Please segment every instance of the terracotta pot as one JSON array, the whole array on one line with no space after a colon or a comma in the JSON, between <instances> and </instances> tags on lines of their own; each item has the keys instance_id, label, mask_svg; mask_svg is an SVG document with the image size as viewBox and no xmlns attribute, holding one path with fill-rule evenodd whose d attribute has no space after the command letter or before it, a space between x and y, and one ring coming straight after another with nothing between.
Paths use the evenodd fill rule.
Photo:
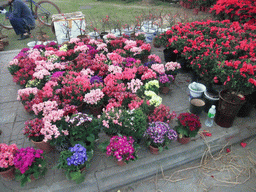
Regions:
<instances>
[{"instance_id":1,"label":"terracotta pot","mask_svg":"<svg viewBox=\"0 0 256 192\"><path fill-rule=\"evenodd\" d=\"M170 90L170 88L168 87L160 87L160 93L164 94L168 94Z\"/></svg>"},{"instance_id":2,"label":"terracotta pot","mask_svg":"<svg viewBox=\"0 0 256 192\"><path fill-rule=\"evenodd\" d=\"M186 144L190 142L190 137L181 137L183 138L178 137L177 140L178 142L182 144Z\"/></svg>"},{"instance_id":3,"label":"terracotta pot","mask_svg":"<svg viewBox=\"0 0 256 192\"><path fill-rule=\"evenodd\" d=\"M4 171L0 171L0 175L6 180L13 180L15 176L14 174L15 168L13 167L9 168L8 170Z\"/></svg>"},{"instance_id":4,"label":"terracotta pot","mask_svg":"<svg viewBox=\"0 0 256 192\"><path fill-rule=\"evenodd\" d=\"M117 164L120 166L125 166L127 163L125 161L121 160L122 161L117 161Z\"/></svg>"},{"instance_id":5,"label":"terracotta pot","mask_svg":"<svg viewBox=\"0 0 256 192\"><path fill-rule=\"evenodd\" d=\"M47 142L42 141L40 142L36 142L32 140L31 140L34 145L38 148L42 150L46 153L48 153L54 150L54 147L52 146Z\"/></svg>"},{"instance_id":6,"label":"terracotta pot","mask_svg":"<svg viewBox=\"0 0 256 192\"><path fill-rule=\"evenodd\" d=\"M241 99L238 95L230 94L229 95L230 91L228 90L222 90L219 94L219 100L218 107L216 113L215 119L214 119L217 125L222 126L220 127L228 128L232 126L235 118L240 109L245 102L245 100L241 100ZM232 101L230 100L231 98L232 100Z\"/></svg>"},{"instance_id":7,"label":"terracotta pot","mask_svg":"<svg viewBox=\"0 0 256 192\"><path fill-rule=\"evenodd\" d=\"M149 149L152 154L157 155L159 154L159 149L154 147L150 145L149 144Z\"/></svg>"}]
</instances>

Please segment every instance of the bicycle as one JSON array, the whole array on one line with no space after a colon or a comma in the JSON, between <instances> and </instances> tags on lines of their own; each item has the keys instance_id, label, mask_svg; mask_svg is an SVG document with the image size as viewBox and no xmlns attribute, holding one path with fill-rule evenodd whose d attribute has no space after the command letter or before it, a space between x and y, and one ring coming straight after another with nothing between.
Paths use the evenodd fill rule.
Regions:
<instances>
[{"instance_id":1,"label":"bicycle","mask_svg":"<svg viewBox=\"0 0 256 192\"><path fill-rule=\"evenodd\" d=\"M51 27L51 18L53 14L60 14L61 12L57 5L50 1L46 0L45 0L38 2L38 3L33 0L26 0L26 2L30 4L30 8L35 18L36 19L37 19L43 24L49 27ZM4 16L6 15L0 14L0 27L2 27L6 29L11 29L13 28L8 19ZM2 6L1 4L1 0L0 1L0 6L10 11L12 10L12 5L7 2L2 2ZM33 4L35 8L33 11Z\"/></svg>"}]
</instances>

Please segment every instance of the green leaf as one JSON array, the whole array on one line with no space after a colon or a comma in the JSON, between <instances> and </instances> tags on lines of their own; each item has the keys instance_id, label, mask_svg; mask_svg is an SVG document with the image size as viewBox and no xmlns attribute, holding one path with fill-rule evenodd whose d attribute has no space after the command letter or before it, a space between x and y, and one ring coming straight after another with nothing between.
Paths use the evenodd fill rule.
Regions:
<instances>
[{"instance_id":1,"label":"green leaf","mask_svg":"<svg viewBox=\"0 0 256 192\"><path fill-rule=\"evenodd\" d=\"M79 172L81 171L77 172L71 172L70 175L72 180L77 180L83 175Z\"/></svg>"},{"instance_id":2,"label":"green leaf","mask_svg":"<svg viewBox=\"0 0 256 192\"><path fill-rule=\"evenodd\" d=\"M99 145L99 149L104 153L106 152L106 147L109 145L110 141L106 141L104 142Z\"/></svg>"},{"instance_id":3,"label":"green leaf","mask_svg":"<svg viewBox=\"0 0 256 192\"><path fill-rule=\"evenodd\" d=\"M95 140L95 136L92 134L90 134L86 139L91 142L93 142Z\"/></svg>"},{"instance_id":4,"label":"green leaf","mask_svg":"<svg viewBox=\"0 0 256 192\"><path fill-rule=\"evenodd\" d=\"M160 154L163 150L163 147L161 145L159 148L158 146L159 152Z\"/></svg>"}]
</instances>

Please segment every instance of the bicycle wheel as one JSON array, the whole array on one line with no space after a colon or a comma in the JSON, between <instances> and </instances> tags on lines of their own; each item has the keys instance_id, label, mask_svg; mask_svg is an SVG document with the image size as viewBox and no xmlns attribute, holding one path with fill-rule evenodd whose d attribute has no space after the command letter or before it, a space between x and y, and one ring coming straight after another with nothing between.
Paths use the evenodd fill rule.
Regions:
<instances>
[{"instance_id":1,"label":"bicycle wheel","mask_svg":"<svg viewBox=\"0 0 256 192\"><path fill-rule=\"evenodd\" d=\"M6 18L5 14L0 14L0 26L6 29L13 29L13 28L9 20L9 19ZM4 8L8 11L9 10L9 6L4 6Z\"/></svg>"},{"instance_id":2,"label":"bicycle wheel","mask_svg":"<svg viewBox=\"0 0 256 192\"><path fill-rule=\"evenodd\" d=\"M35 13L39 21L45 25L50 27L52 22L52 18L51 18L53 14L57 14L61 13L60 9L55 4L51 2L46 0L47 1L42 1L38 2L35 9Z\"/></svg>"}]
</instances>

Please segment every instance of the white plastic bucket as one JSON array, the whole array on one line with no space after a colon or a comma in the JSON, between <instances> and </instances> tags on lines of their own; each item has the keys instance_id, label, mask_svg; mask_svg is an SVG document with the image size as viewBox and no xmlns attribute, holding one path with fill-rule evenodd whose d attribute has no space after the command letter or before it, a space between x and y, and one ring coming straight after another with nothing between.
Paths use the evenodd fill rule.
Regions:
<instances>
[{"instance_id":1,"label":"white plastic bucket","mask_svg":"<svg viewBox=\"0 0 256 192\"><path fill-rule=\"evenodd\" d=\"M188 87L190 91L190 96L193 98L197 97L196 98L202 97L202 96L204 92L205 90L206 92L206 86L200 83L196 83L197 90L193 90L191 87L192 83L191 84L190 83Z\"/></svg>"}]
</instances>

